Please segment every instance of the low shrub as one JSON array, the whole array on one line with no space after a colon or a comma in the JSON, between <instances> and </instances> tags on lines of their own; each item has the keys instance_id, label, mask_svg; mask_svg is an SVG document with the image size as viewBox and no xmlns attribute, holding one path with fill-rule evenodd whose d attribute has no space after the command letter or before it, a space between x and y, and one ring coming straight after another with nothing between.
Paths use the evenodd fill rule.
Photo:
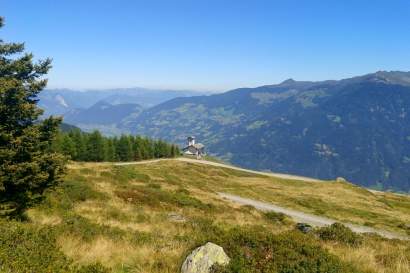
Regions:
<instances>
[{"instance_id":1,"label":"low shrub","mask_svg":"<svg viewBox=\"0 0 410 273\"><path fill-rule=\"evenodd\" d=\"M157 187L152 187L148 184L146 187L142 186L132 190L118 191L115 192L116 195L121 198L125 201L142 205L147 205L153 207L160 207L165 204L169 204L174 205L180 207L192 207L200 209L208 210L213 208L212 205L203 203L202 201L194 197L189 195L189 191L182 190L172 191L163 190Z\"/></svg>"},{"instance_id":2,"label":"low shrub","mask_svg":"<svg viewBox=\"0 0 410 273\"><path fill-rule=\"evenodd\" d=\"M242 206L241 205L239 209L242 213L243 212L249 213L256 210L254 206L250 205L243 205Z\"/></svg>"},{"instance_id":3,"label":"low shrub","mask_svg":"<svg viewBox=\"0 0 410 273\"><path fill-rule=\"evenodd\" d=\"M286 215L282 213L278 213L273 211L269 211L264 213L265 218L273 222L277 222L284 223L284 222L287 217Z\"/></svg>"},{"instance_id":4,"label":"low shrub","mask_svg":"<svg viewBox=\"0 0 410 273\"><path fill-rule=\"evenodd\" d=\"M37 228L32 225L9 221L8 222L0 221L0 272L57 272L69 272L71 269L70 264L70 260L61 252L57 249L54 233L50 230Z\"/></svg>"},{"instance_id":5,"label":"low shrub","mask_svg":"<svg viewBox=\"0 0 410 273\"><path fill-rule=\"evenodd\" d=\"M79 267L73 264L72 260L65 256L58 248L56 244L55 230L48 228L40 228L28 223L23 223L11 221L0 221L0 272L7 272L30 273L34 272L55 273L107 273L111 271L99 264L95 264Z\"/></svg>"},{"instance_id":6,"label":"low shrub","mask_svg":"<svg viewBox=\"0 0 410 273\"><path fill-rule=\"evenodd\" d=\"M119 228L102 225L92 222L88 219L78 215L66 215L63 223L55 227L59 234L64 234L66 233L81 238L82 240L90 242L97 237L101 236L105 236L111 238L115 240L120 240L126 236L127 232Z\"/></svg>"},{"instance_id":7,"label":"low shrub","mask_svg":"<svg viewBox=\"0 0 410 273\"><path fill-rule=\"evenodd\" d=\"M51 212L54 211L59 211L59 213L65 213L71 210L76 203L88 200L107 200L107 195L94 189L89 183L83 179L79 179L75 176L69 176L54 190L47 191L44 199L38 207L45 211Z\"/></svg>"},{"instance_id":8,"label":"low shrub","mask_svg":"<svg viewBox=\"0 0 410 273\"><path fill-rule=\"evenodd\" d=\"M74 273L108 273L112 272L112 270L107 268L103 266L99 263L94 263L94 264L83 266L77 269Z\"/></svg>"},{"instance_id":9,"label":"low shrub","mask_svg":"<svg viewBox=\"0 0 410 273\"><path fill-rule=\"evenodd\" d=\"M363 240L362 236L358 234L353 232L352 230L340 223L333 223L332 225L318 229L317 232L319 238L325 241L332 241L342 243L351 246L356 247L361 245L363 241Z\"/></svg>"},{"instance_id":10,"label":"low shrub","mask_svg":"<svg viewBox=\"0 0 410 273\"><path fill-rule=\"evenodd\" d=\"M65 180L61 185L63 192L66 196L73 203L80 201L85 201L91 199L102 199L105 197L104 194L93 189L91 185L87 182L81 179L75 179L71 180Z\"/></svg>"},{"instance_id":11,"label":"low shrub","mask_svg":"<svg viewBox=\"0 0 410 273\"><path fill-rule=\"evenodd\" d=\"M224 267L214 268L214 272L221 273L231 273L235 272L246 273L258 273L262 272L289 273L358 273L357 269L343 262L336 256L331 254L326 250L320 246L313 236L305 235L297 231L289 231L278 235L274 235L259 227L253 228L235 228L225 233L224 236L216 240L224 249L231 260L228 266Z\"/></svg>"},{"instance_id":12,"label":"low shrub","mask_svg":"<svg viewBox=\"0 0 410 273\"><path fill-rule=\"evenodd\" d=\"M135 166L113 166L112 178L118 182L123 183L127 183L131 180L135 180L139 182L147 183L151 181L150 176L146 175L147 174L140 173L136 170Z\"/></svg>"},{"instance_id":13,"label":"low shrub","mask_svg":"<svg viewBox=\"0 0 410 273\"><path fill-rule=\"evenodd\" d=\"M409 224L401 223L397 225L397 227L403 230L408 234L410 235L410 226Z\"/></svg>"},{"instance_id":14,"label":"low shrub","mask_svg":"<svg viewBox=\"0 0 410 273\"><path fill-rule=\"evenodd\" d=\"M182 192L177 192L173 194L173 196L174 202L179 206L187 206L194 207L200 209L208 209L208 206L198 199L187 194Z\"/></svg>"}]
</instances>

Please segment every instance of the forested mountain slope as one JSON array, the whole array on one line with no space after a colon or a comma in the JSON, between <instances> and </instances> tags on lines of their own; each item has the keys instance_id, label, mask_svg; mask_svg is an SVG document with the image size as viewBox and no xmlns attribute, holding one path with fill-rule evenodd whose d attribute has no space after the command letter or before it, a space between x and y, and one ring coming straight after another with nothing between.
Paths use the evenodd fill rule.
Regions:
<instances>
[{"instance_id":1,"label":"forested mountain slope","mask_svg":"<svg viewBox=\"0 0 410 273\"><path fill-rule=\"evenodd\" d=\"M121 127L136 133L182 143L187 135L196 135L199 140L206 144L208 151L239 165L250 168L276 171L326 179L342 176L349 180L362 185L390 189L410 191L410 73L402 72L378 72L373 74L337 81L309 82L299 82L290 79L280 84L253 88L243 88L216 95L181 98L174 99L144 111L137 117Z\"/></svg>"}]
</instances>

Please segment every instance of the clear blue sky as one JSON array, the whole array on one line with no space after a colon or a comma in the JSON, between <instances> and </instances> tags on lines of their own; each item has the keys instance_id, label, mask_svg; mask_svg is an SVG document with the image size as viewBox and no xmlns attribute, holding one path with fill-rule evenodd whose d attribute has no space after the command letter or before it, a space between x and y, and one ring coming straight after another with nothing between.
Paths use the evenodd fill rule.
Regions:
<instances>
[{"instance_id":1,"label":"clear blue sky","mask_svg":"<svg viewBox=\"0 0 410 273\"><path fill-rule=\"evenodd\" d=\"M27 50L33 52L38 57L52 57L54 67L49 76L49 86L64 88L103 88L136 86L187 89L219 90L276 83L288 78L303 80L337 79L382 70L410 70L410 1L404 0L329 0L235 1L221 0L209 1L193 0L189 1L169 0L160 1L90 0L0 0L0 15L5 17L6 25L0 32L0 37L7 41L25 41Z\"/></svg>"}]
</instances>

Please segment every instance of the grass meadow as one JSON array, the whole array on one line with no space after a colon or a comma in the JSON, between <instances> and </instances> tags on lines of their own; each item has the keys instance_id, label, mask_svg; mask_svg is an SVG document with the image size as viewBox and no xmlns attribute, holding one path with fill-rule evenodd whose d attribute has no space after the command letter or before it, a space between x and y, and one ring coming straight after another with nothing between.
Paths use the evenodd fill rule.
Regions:
<instances>
[{"instance_id":1,"label":"grass meadow","mask_svg":"<svg viewBox=\"0 0 410 273\"><path fill-rule=\"evenodd\" d=\"M348 183L340 182L315 183L272 178L224 168L168 160L144 165L116 166L106 163L72 163L62 184L57 188L48 192L45 199L27 212L27 220L23 222L0 220L0 262L0 272L162 272L178 272L185 257L196 247L209 241L221 244L232 259L231 266L227 268L215 268L215 272L302 272L337 272L410 273L410 243L405 241L384 239L373 234L357 235L340 229L318 230L310 234L303 234L295 230L295 223L286 216L260 212L250 206L241 206L218 198L217 192L227 192L337 219L403 233L409 232L405 224L410 222L410 198L388 193L373 193ZM342 238L353 238L354 244Z\"/></svg>"}]
</instances>

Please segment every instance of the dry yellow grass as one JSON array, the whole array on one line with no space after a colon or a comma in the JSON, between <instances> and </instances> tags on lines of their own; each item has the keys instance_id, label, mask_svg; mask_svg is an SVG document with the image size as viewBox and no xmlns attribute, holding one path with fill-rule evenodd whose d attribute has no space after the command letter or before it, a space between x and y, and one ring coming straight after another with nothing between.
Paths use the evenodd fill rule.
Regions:
<instances>
[{"instance_id":1,"label":"dry yellow grass","mask_svg":"<svg viewBox=\"0 0 410 273\"><path fill-rule=\"evenodd\" d=\"M269 178L241 178L237 180L239 186L225 189L225 191L252 198L277 204L283 206L296 209L307 212L326 216L346 222L368 225L389 230L403 232L398 225L401 223L406 223L410 222L410 198L387 193L374 193L350 184L338 182L322 183L315 183L281 180ZM395 206L390 205L389 203L395 204ZM403 206L399 205L401 201ZM252 187L248 187L251 183Z\"/></svg>"},{"instance_id":2,"label":"dry yellow grass","mask_svg":"<svg viewBox=\"0 0 410 273\"><path fill-rule=\"evenodd\" d=\"M257 210L227 202L218 197L217 191L228 192L309 212L324 214L341 220L362 223L372 223L376 226L393 230L401 230L396 226L399 222L410 221L409 210L399 204L402 199L409 203L408 198L382 193L373 193L346 183L316 183L285 180L253 175L216 167L204 166L173 161L166 161L145 165L117 167L105 163L99 164L83 163L70 165L67 180L84 185L72 193L71 201L76 198L71 207L59 207L58 202L64 203L61 195L51 202L55 207L44 209L38 208L29 212L30 218L40 224L62 226L63 231L58 238L58 244L63 252L80 264L88 264L99 262L117 272L178 272L184 256L193 248L200 235L197 226L202 221L211 221L223 227L254 225L264 226L275 233L294 228L293 224L289 222L283 224L273 223ZM322 245L345 261L357 265L363 272L376 273L409 273L410 246L406 243L387 240L369 238L364 245L358 248L350 248L344 245L321 242ZM67 221L81 222L75 229L64 227L64 219L76 219ZM175 221L170 217L170 213L180 215L186 221ZM183 199L179 200L179 195L174 195L179 191L190 193L182 195ZM144 190L152 196L141 195ZM94 232L95 227L102 229Z\"/></svg>"},{"instance_id":3,"label":"dry yellow grass","mask_svg":"<svg viewBox=\"0 0 410 273\"><path fill-rule=\"evenodd\" d=\"M44 211L40 211L36 209L30 209L26 212L28 217L33 223L34 223L42 225L48 225L53 226L58 225L62 222L62 218L55 214L53 214L49 212Z\"/></svg>"},{"instance_id":4,"label":"dry yellow grass","mask_svg":"<svg viewBox=\"0 0 410 273\"><path fill-rule=\"evenodd\" d=\"M399 245L391 243L384 241L386 242L380 242L376 245L370 245L367 243L360 247L356 248L349 248L327 244L326 246L330 251L348 262L355 264L362 264L362 269L366 272L391 273L409 272L410 267L409 252L408 246L404 245Z\"/></svg>"},{"instance_id":5,"label":"dry yellow grass","mask_svg":"<svg viewBox=\"0 0 410 273\"><path fill-rule=\"evenodd\" d=\"M189 177L203 178L204 182L196 186L211 192L222 191L273 203L286 207L320 215L324 215L342 221L363 224L398 232L405 231L398 225L410 222L410 197L391 193L373 192L348 183L334 181L330 182L316 183L267 177L255 175L220 177L225 172L230 172L230 170L195 164L172 161L166 161L153 164L143 165L137 167L141 172L149 173L159 169L175 169L182 180L187 186L193 184ZM186 175L178 170L186 170L195 165Z\"/></svg>"}]
</instances>

